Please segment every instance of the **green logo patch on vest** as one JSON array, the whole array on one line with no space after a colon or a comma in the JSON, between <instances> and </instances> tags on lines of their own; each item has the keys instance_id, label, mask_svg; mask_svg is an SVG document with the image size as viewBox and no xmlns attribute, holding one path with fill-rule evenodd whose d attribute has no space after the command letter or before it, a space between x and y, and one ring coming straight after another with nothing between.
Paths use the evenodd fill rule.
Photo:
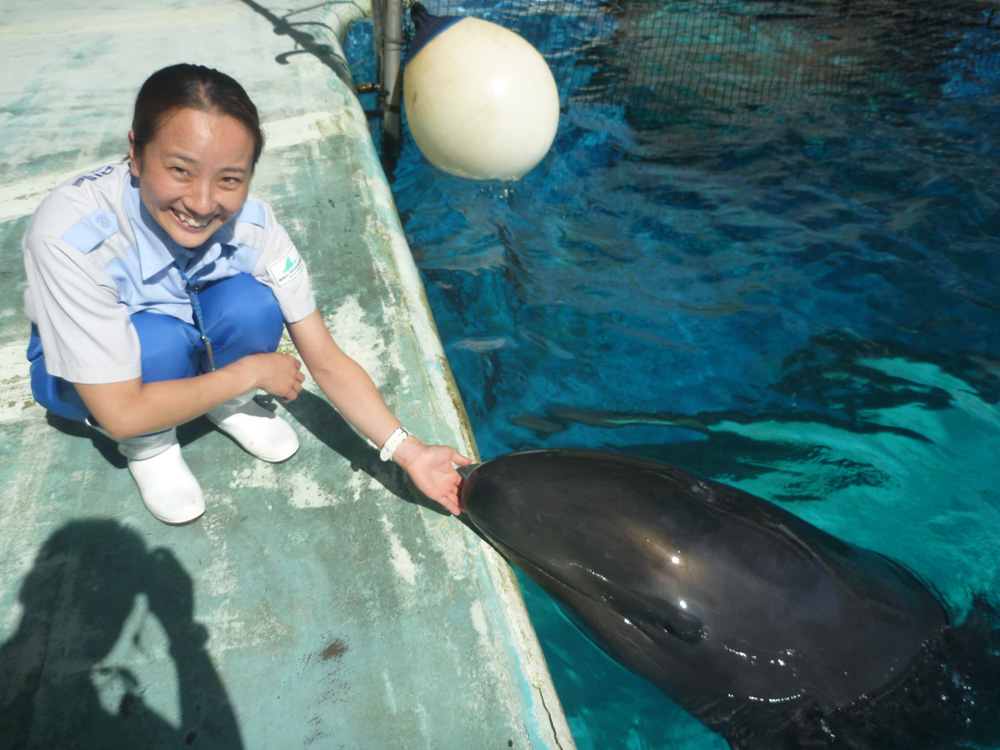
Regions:
<instances>
[{"instance_id":1,"label":"green logo patch on vest","mask_svg":"<svg viewBox=\"0 0 1000 750\"><path fill-rule=\"evenodd\" d=\"M283 286L291 282L294 278L298 276L304 268L304 263L301 257L295 248L292 248L284 257L268 266L268 272L277 287Z\"/></svg>"}]
</instances>

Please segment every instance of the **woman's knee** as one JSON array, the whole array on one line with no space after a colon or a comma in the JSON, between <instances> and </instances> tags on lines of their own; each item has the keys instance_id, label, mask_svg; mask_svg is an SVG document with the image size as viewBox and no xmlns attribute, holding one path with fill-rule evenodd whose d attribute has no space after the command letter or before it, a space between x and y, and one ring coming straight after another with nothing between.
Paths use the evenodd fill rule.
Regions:
<instances>
[{"instance_id":1,"label":"woman's knee","mask_svg":"<svg viewBox=\"0 0 1000 750\"><path fill-rule=\"evenodd\" d=\"M203 346L199 332L195 327L171 316L150 312L141 312L132 315L131 319L139 337L142 363L142 378L144 382L154 382L192 377L201 371L200 362Z\"/></svg>"},{"instance_id":2,"label":"woman's knee","mask_svg":"<svg viewBox=\"0 0 1000 750\"><path fill-rule=\"evenodd\" d=\"M73 385L67 381L52 375L47 372L44 355L39 355L33 359L30 365L30 378L32 394L36 402L49 411L67 419L82 422L88 417L89 411Z\"/></svg>"},{"instance_id":3,"label":"woman's knee","mask_svg":"<svg viewBox=\"0 0 1000 750\"><path fill-rule=\"evenodd\" d=\"M233 359L256 353L276 351L285 324L282 312L270 288L248 275L240 274L211 285L199 293L206 329L217 355L229 352Z\"/></svg>"}]
</instances>

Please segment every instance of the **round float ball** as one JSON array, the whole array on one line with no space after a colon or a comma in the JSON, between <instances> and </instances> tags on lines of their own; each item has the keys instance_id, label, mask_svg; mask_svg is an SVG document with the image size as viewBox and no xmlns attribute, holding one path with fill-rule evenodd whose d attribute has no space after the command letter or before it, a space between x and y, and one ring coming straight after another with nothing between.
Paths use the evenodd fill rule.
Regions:
<instances>
[{"instance_id":1,"label":"round float ball","mask_svg":"<svg viewBox=\"0 0 1000 750\"><path fill-rule=\"evenodd\" d=\"M555 138L559 116L559 94L549 67L537 50L519 35L499 25L475 18L433 17L418 3L410 9L416 28L404 71L403 96L408 127L421 152L433 165L450 174L475 179L519 179L541 161Z\"/></svg>"}]
</instances>

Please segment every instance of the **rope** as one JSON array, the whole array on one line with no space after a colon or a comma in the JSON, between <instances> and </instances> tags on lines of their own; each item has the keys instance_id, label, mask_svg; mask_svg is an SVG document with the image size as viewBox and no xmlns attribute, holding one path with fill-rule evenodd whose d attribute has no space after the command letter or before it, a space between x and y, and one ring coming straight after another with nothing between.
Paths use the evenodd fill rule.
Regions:
<instances>
[{"instance_id":1,"label":"rope","mask_svg":"<svg viewBox=\"0 0 1000 750\"><path fill-rule=\"evenodd\" d=\"M175 262L175 266L185 283L185 290L188 295L191 302L196 326L201 335L201 341L204 343L211 371L216 370L214 359L211 339L207 336L204 323L200 302L197 294L200 291L201 287L193 283L187 274Z\"/></svg>"}]
</instances>

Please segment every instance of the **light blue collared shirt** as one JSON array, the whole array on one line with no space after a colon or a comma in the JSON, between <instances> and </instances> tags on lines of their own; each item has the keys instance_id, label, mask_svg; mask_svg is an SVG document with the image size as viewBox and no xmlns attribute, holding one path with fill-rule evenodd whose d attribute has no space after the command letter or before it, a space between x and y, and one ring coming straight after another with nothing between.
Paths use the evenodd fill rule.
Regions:
<instances>
[{"instance_id":1,"label":"light blue collared shirt","mask_svg":"<svg viewBox=\"0 0 1000 750\"><path fill-rule=\"evenodd\" d=\"M289 236L266 203L250 197L235 218L216 231L200 249L186 250L173 241L146 210L127 163L120 163L69 180L50 194L32 217L23 240L28 286L25 292L25 312L38 329L50 374L78 383L101 383L131 379L141 375L140 346L129 316L144 310L169 315L194 325L193 310L180 269L197 285L248 273L272 290L287 322L297 322L317 309L305 265Z\"/></svg>"}]
</instances>

